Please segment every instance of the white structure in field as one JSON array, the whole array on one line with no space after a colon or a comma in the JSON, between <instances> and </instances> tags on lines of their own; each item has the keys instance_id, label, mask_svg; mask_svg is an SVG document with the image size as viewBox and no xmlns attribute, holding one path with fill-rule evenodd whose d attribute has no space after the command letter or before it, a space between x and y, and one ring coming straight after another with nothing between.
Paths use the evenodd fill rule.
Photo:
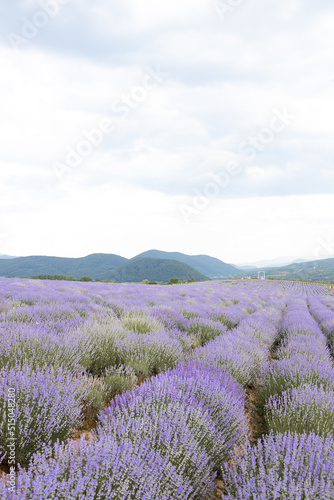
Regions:
<instances>
[{"instance_id":1,"label":"white structure in field","mask_svg":"<svg viewBox=\"0 0 334 500\"><path fill-rule=\"evenodd\" d=\"M259 271L258 274L258 279L266 280L265 279L265 272L263 271Z\"/></svg>"}]
</instances>

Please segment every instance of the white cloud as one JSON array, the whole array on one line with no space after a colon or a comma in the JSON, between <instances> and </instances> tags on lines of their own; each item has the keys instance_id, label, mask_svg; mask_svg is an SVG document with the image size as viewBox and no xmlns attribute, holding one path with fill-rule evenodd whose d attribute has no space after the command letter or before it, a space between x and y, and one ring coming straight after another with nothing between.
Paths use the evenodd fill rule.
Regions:
<instances>
[{"instance_id":1,"label":"white cloud","mask_svg":"<svg viewBox=\"0 0 334 500\"><path fill-rule=\"evenodd\" d=\"M235 263L244 262L244 256L248 255L246 261L250 262L262 259L286 255L299 256L312 256L317 245L317 240L321 234L324 238L333 233L334 216L328 209L334 202L334 195L321 196L317 195L302 196L270 197L228 200L213 200L196 215L190 217L188 223L183 219L178 209L181 204L191 203L190 199L183 197L178 198L176 208L183 223L180 227L179 237L184 229L187 234L195 232L199 235L196 242L192 241L183 244L190 253L191 247L196 248L192 253L200 252L200 248L209 253L213 253L224 260ZM205 239L201 238L201 233L205 234Z\"/></svg>"},{"instance_id":2,"label":"white cloud","mask_svg":"<svg viewBox=\"0 0 334 500\"><path fill-rule=\"evenodd\" d=\"M0 44L2 67L0 94L2 151L0 157L0 233L8 235L1 242L0 253L58 253L62 255L82 255L91 251L109 251L129 256L151 247L212 254L231 261L247 261L293 253L307 255L318 224L326 232L333 221L330 210L333 175L333 125L334 88L332 71L333 23L333 5L325 1L315 7L309 0L242 2L222 20L210 0L156 2L128 0L122 2L71 0L20 50L12 50L6 36L9 31L20 33L24 16L31 20L40 6L39 1L11 2L1 15L5 23ZM211 179L210 175L225 168L232 161L240 163L242 170L195 221L185 227L177 208L183 199L190 207ZM85 133L99 126L103 119L113 120L116 127L60 184L53 170L55 162L65 162L69 147L76 150ZM296 117L250 160L240 146L269 126L274 109L287 110ZM110 107L116 102L124 104L135 88L142 85L148 66L170 73L140 103L132 100L125 120ZM294 219L287 218L296 205L299 211ZM312 201L312 215L306 210ZM264 226L268 238L262 240Z\"/></svg>"}]
</instances>

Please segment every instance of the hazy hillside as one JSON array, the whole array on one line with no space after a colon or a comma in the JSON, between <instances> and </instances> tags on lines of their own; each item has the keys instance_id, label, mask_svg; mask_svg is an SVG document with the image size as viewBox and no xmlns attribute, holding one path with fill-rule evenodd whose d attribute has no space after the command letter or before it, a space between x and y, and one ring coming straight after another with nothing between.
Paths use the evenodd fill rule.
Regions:
<instances>
[{"instance_id":1,"label":"hazy hillside","mask_svg":"<svg viewBox=\"0 0 334 500\"><path fill-rule=\"evenodd\" d=\"M142 258L148 258L169 259L181 262L193 268L200 273L208 277L223 277L238 275L240 270L234 266L226 263L218 259L205 255L200 255L192 256L176 252L168 252L156 250L149 250L138 255L133 259Z\"/></svg>"},{"instance_id":2,"label":"hazy hillside","mask_svg":"<svg viewBox=\"0 0 334 500\"><path fill-rule=\"evenodd\" d=\"M255 269L239 269L215 258L203 255L191 256L175 252L166 252L155 250L150 250L129 260L118 255L110 254L94 254L79 258L68 258L41 256L37 256L13 258L0 258L0 276L27 277L38 275L71 275L78 279L84 276L102 280L111 279L124 282L129 281L139 282L146 278L150 281L167 282L173 277L185 280L192 278L196 280L219 277L257 276L259 270L265 270L267 277L287 279L296 279L327 282L334 282L334 258L290 264L282 267L270 267Z\"/></svg>"},{"instance_id":3,"label":"hazy hillside","mask_svg":"<svg viewBox=\"0 0 334 500\"><path fill-rule=\"evenodd\" d=\"M208 279L208 278L194 269L184 263L169 259L137 258L136 259L132 259L113 271L109 278L122 282L140 282L144 279L148 279L150 281L167 282L172 278L178 278L182 280L187 280L193 278L197 281Z\"/></svg>"},{"instance_id":4,"label":"hazy hillside","mask_svg":"<svg viewBox=\"0 0 334 500\"><path fill-rule=\"evenodd\" d=\"M185 264L174 260L144 258L142 259L138 258L129 260L120 256L112 254L94 254L81 258L66 258L42 256L34 256L0 260L0 276L4 276L27 277L39 275L73 275L77 280L84 276L102 280L109 279L124 282L132 281L139 282L145 279L152 281L167 282L171 278L175 277L184 280L192 278L199 280L207 279L207 277L196 270Z\"/></svg>"},{"instance_id":5,"label":"hazy hillside","mask_svg":"<svg viewBox=\"0 0 334 500\"><path fill-rule=\"evenodd\" d=\"M82 258L68 258L41 256L22 257L13 259L6 259L0 260L0 276L30 277L30 276L43 274L54 275L64 274L65 275L72 275L78 279L84 276L89 276L94 279L106 279L115 268L123 264L128 260L118 255L110 254L93 254Z\"/></svg>"},{"instance_id":6,"label":"hazy hillside","mask_svg":"<svg viewBox=\"0 0 334 500\"><path fill-rule=\"evenodd\" d=\"M0 259L11 259L16 258L16 257L4 254L0 254Z\"/></svg>"},{"instance_id":7,"label":"hazy hillside","mask_svg":"<svg viewBox=\"0 0 334 500\"><path fill-rule=\"evenodd\" d=\"M334 282L334 257L329 259L320 260L298 263L290 264L290 265L278 268L265 268L266 276L269 277L287 279L296 279L326 282Z\"/></svg>"},{"instance_id":8,"label":"hazy hillside","mask_svg":"<svg viewBox=\"0 0 334 500\"><path fill-rule=\"evenodd\" d=\"M313 258L306 258L286 257L279 257L269 260L264 260L253 263L240 264L235 266L242 269L259 268L259 269L266 268L272 268L283 267L287 266L291 264L312 261L315 259ZM331 257L333 256L328 256Z\"/></svg>"}]
</instances>

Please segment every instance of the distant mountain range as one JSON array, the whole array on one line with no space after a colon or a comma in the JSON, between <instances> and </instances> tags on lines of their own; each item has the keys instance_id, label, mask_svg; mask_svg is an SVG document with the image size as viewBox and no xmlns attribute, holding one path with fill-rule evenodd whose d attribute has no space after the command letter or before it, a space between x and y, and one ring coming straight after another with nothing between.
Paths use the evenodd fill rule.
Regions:
<instances>
[{"instance_id":1,"label":"distant mountain range","mask_svg":"<svg viewBox=\"0 0 334 500\"><path fill-rule=\"evenodd\" d=\"M150 250L136 256L134 259L140 258L169 259L181 262L193 268L200 273L210 278L232 276L239 273L238 269L233 265L228 264L216 258L205 255L192 256L176 252L168 252L156 250Z\"/></svg>"},{"instance_id":2,"label":"distant mountain range","mask_svg":"<svg viewBox=\"0 0 334 500\"><path fill-rule=\"evenodd\" d=\"M199 255L193 256L175 252L167 252L156 250L150 250L129 259L113 254L94 254L79 258L68 258L41 256L21 257L0 256L0 276L25 277L40 275L58 275L73 276L77 279L87 276L95 280L112 280L122 282L140 282L144 279L156 282L167 282L172 278L178 278L182 280L188 280L192 278L197 281L201 280L219 278L257 277L259 271L264 270L268 278L309 280L313 281L334 282L334 258L314 260L305 262L301 259L296 259L302 261L278 267L266 266L255 268L250 266L241 268L206 255Z\"/></svg>"},{"instance_id":3,"label":"distant mountain range","mask_svg":"<svg viewBox=\"0 0 334 500\"><path fill-rule=\"evenodd\" d=\"M253 263L239 264L236 267L239 269L253 269L257 268L260 269L265 268L282 267L287 266L291 264L307 262L312 262L316 260L321 260L325 259L334 258L334 255L329 255L325 256L321 256L316 259L313 257L304 258L288 257L279 257L274 259L268 260L264 260Z\"/></svg>"},{"instance_id":4,"label":"distant mountain range","mask_svg":"<svg viewBox=\"0 0 334 500\"><path fill-rule=\"evenodd\" d=\"M0 254L0 259L12 259L17 257L7 255L5 254Z\"/></svg>"},{"instance_id":5,"label":"distant mountain range","mask_svg":"<svg viewBox=\"0 0 334 500\"><path fill-rule=\"evenodd\" d=\"M264 260L253 263L241 264L240 264L236 266L240 269L252 269L259 268L257 269L268 267L281 267L289 265L293 263L297 263L309 261L313 260L315 260L311 258L309 259L298 259L291 257L277 257L279 258L268 260Z\"/></svg>"},{"instance_id":6,"label":"distant mountain range","mask_svg":"<svg viewBox=\"0 0 334 500\"><path fill-rule=\"evenodd\" d=\"M322 259L291 264L286 266L271 268L264 268L267 277L278 279L290 279L303 280L316 281L330 283L334 283L334 258L327 259Z\"/></svg>"},{"instance_id":7,"label":"distant mountain range","mask_svg":"<svg viewBox=\"0 0 334 500\"><path fill-rule=\"evenodd\" d=\"M182 280L187 280L193 278L197 281L215 277L232 277L241 273L238 269L215 258L204 255L193 256L172 252L164 252L156 250L150 250L131 259L112 254L94 254L81 258L67 258L40 256L22 257L10 259L0 259L0 276L25 277L40 275L71 275L78 279L85 276L101 280L114 280L122 282L140 282L144 279L160 282L167 282L172 278L178 278Z\"/></svg>"}]
</instances>

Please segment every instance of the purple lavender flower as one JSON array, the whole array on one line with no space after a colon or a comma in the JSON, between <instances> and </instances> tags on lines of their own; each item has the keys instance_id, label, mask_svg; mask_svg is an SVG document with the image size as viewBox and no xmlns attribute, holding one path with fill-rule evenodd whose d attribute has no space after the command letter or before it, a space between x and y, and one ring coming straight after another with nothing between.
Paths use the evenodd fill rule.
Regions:
<instances>
[{"instance_id":1,"label":"purple lavender flower","mask_svg":"<svg viewBox=\"0 0 334 500\"><path fill-rule=\"evenodd\" d=\"M261 396L264 400L268 399L271 395L279 394L284 391L290 388L295 388L307 384L321 386L325 389L334 390L334 368L326 361L316 358L313 359L302 354L296 354L290 357L272 361L263 366L259 379L261 383L261 388L260 392Z\"/></svg>"},{"instance_id":2,"label":"purple lavender flower","mask_svg":"<svg viewBox=\"0 0 334 500\"><path fill-rule=\"evenodd\" d=\"M206 361L205 363L217 366L222 366L240 383L245 386L251 383L255 378L261 365L263 365L269 356L271 346L278 335L278 327L282 314L280 310L275 313L265 310L260 314L255 313L241 321L238 327L224 335L218 337L201 348L196 350L193 355L194 359ZM268 320L268 317L274 320L272 325Z\"/></svg>"},{"instance_id":3,"label":"purple lavender flower","mask_svg":"<svg viewBox=\"0 0 334 500\"><path fill-rule=\"evenodd\" d=\"M109 436L104 436L99 440L92 439L88 442L83 438L79 441L70 441L67 445L57 444L43 452L35 455L27 471L22 470L18 473L16 489L13 493L0 481L0 496L5 500L42 500L54 498L60 500L84 500L113 499L150 500L154 499L165 500L195 500L198 496L199 491L195 488L191 479L178 473L168 460L152 449L151 445L143 440L138 448L129 441L124 443L117 443ZM203 473L200 492L203 499L210 499L214 488L213 477L207 476Z\"/></svg>"},{"instance_id":4,"label":"purple lavender flower","mask_svg":"<svg viewBox=\"0 0 334 500\"><path fill-rule=\"evenodd\" d=\"M146 382L134 390L116 397L105 411L100 414L99 419L98 433L111 433L115 436L116 429L120 429L117 422L122 422L122 430L127 429L132 418L141 419L145 425L138 426L138 433L137 439L146 434L150 422L165 421L167 414L172 423L172 429L179 429L182 421L182 427L191 429L194 437L218 465L228 454L235 444L241 441L247 434L247 420L244 414L245 393L241 386L235 382L231 376L222 369L208 366L198 363L192 363L182 365L156 377L151 381ZM163 427L155 429L158 436ZM136 430L132 425L131 437ZM157 439L152 431L151 439Z\"/></svg>"},{"instance_id":5,"label":"purple lavender flower","mask_svg":"<svg viewBox=\"0 0 334 500\"><path fill-rule=\"evenodd\" d=\"M334 311L330 308L325 305L318 299L314 297L309 297L309 301L310 311L319 323L322 329L328 338L329 343L333 354L334 352Z\"/></svg>"},{"instance_id":6,"label":"purple lavender flower","mask_svg":"<svg viewBox=\"0 0 334 500\"><path fill-rule=\"evenodd\" d=\"M289 389L280 395L272 396L267 400L265 407L266 420L269 428L276 432L288 432L308 433L313 432L318 435L327 437L334 436L334 391L325 390L321 387L306 384L297 388Z\"/></svg>"},{"instance_id":7,"label":"purple lavender flower","mask_svg":"<svg viewBox=\"0 0 334 500\"><path fill-rule=\"evenodd\" d=\"M8 443L14 436L15 440L15 462L26 465L30 457L33 453L54 442L58 439L65 440L70 434L71 430L77 427L82 420L83 396L85 389L80 378L76 378L60 368L56 371L53 367L35 370L27 366L15 367L8 370L0 369L0 414L1 418L0 429L0 454L8 454ZM9 417L12 425L7 425Z\"/></svg>"},{"instance_id":8,"label":"purple lavender flower","mask_svg":"<svg viewBox=\"0 0 334 500\"><path fill-rule=\"evenodd\" d=\"M249 442L243 447L243 452L237 456L231 464L225 463L222 469L223 477L228 493L222 497L231 500L273 500L277 499L292 500L329 500L334 498L334 438L323 438L313 434L286 434L271 434L263 438L255 446L251 446Z\"/></svg>"}]
</instances>

